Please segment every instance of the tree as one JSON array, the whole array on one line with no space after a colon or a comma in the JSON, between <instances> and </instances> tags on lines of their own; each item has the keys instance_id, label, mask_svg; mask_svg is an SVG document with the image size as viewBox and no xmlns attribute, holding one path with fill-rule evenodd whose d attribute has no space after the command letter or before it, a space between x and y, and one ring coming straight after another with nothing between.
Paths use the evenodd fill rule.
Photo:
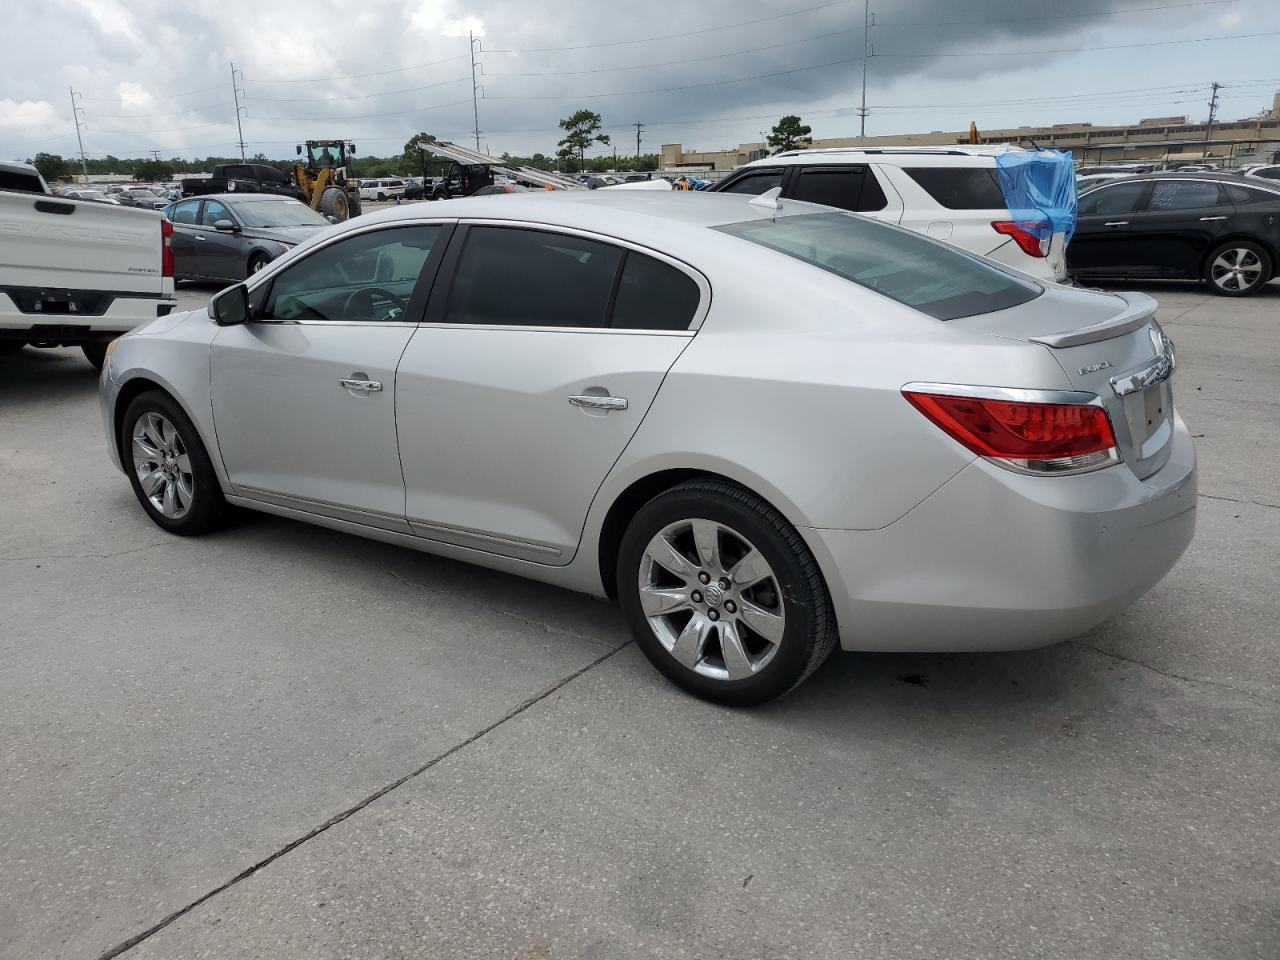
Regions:
<instances>
[{"instance_id":1,"label":"tree","mask_svg":"<svg viewBox=\"0 0 1280 960\"><path fill-rule=\"evenodd\" d=\"M779 122L773 127L768 137L768 144L776 153L806 147L812 143L811 132L811 126L801 124L800 116L788 115L781 118Z\"/></svg>"},{"instance_id":2,"label":"tree","mask_svg":"<svg viewBox=\"0 0 1280 960\"><path fill-rule=\"evenodd\" d=\"M47 183L66 180L71 176L71 168L67 161L61 156L42 152L37 154L32 162Z\"/></svg>"},{"instance_id":3,"label":"tree","mask_svg":"<svg viewBox=\"0 0 1280 960\"><path fill-rule=\"evenodd\" d=\"M610 143L610 135L599 133L602 122L600 114L582 108L568 118L560 120L559 126L566 131L566 136L557 143L562 149L558 155L567 152L571 154L576 151L579 168L585 163L585 151L594 142L605 144Z\"/></svg>"},{"instance_id":4,"label":"tree","mask_svg":"<svg viewBox=\"0 0 1280 960\"><path fill-rule=\"evenodd\" d=\"M173 172L172 164L168 161L150 159L136 163L133 175L136 180L150 182L157 182L166 181L172 178Z\"/></svg>"},{"instance_id":5,"label":"tree","mask_svg":"<svg viewBox=\"0 0 1280 960\"><path fill-rule=\"evenodd\" d=\"M420 145L436 142L437 136L423 132L419 132L411 137L405 144L402 156L405 167L411 171L417 171L423 168L425 154L419 149Z\"/></svg>"}]
</instances>

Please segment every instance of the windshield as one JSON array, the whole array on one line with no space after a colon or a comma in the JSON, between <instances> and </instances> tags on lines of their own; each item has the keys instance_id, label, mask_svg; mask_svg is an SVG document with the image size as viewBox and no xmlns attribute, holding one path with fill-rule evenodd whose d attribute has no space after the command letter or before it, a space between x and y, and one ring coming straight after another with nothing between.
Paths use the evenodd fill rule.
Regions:
<instances>
[{"instance_id":1,"label":"windshield","mask_svg":"<svg viewBox=\"0 0 1280 960\"><path fill-rule=\"evenodd\" d=\"M328 220L300 201L291 200L279 201L256 201L232 204L233 208L245 226L260 228L307 226L328 226Z\"/></svg>"},{"instance_id":2,"label":"windshield","mask_svg":"<svg viewBox=\"0 0 1280 960\"><path fill-rule=\"evenodd\" d=\"M1032 300L1044 291L1038 284L1020 278L982 259L915 234L846 213L827 213L751 221L714 228L808 263L944 321L1004 309Z\"/></svg>"}]
</instances>

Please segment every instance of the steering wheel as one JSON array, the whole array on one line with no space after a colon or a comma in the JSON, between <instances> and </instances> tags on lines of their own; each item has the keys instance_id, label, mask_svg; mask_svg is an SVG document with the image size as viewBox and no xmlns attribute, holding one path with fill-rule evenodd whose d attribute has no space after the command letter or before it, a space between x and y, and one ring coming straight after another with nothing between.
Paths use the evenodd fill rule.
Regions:
<instances>
[{"instance_id":1,"label":"steering wheel","mask_svg":"<svg viewBox=\"0 0 1280 960\"><path fill-rule=\"evenodd\" d=\"M363 287L352 292L346 300L343 309L343 317L348 319L358 316L366 316L372 319L375 297L380 296L394 304L395 312L388 314L387 319L406 312L407 306L404 300L396 294L383 288L377 287Z\"/></svg>"}]
</instances>

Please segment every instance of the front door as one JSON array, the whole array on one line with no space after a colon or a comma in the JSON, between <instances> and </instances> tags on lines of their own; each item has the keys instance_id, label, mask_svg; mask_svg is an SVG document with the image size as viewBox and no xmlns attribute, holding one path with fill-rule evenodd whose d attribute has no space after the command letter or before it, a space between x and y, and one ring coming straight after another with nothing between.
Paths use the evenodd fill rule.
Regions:
<instances>
[{"instance_id":1,"label":"front door","mask_svg":"<svg viewBox=\"0 0 1280 960\"><path fill-rule=\"evenodd\" d=\"M1080 276L1122 276L1130 274L1141 260L1140 252L1135 249L1131 233L1136 211L1140 209L1149 188L1148 181L1128 181L1099 187L1079 197L1076 230L1066 250L1068 273Z\"/></svg>"},{"instance_id":2,"label":"front door","mask_svg":"<svg viewBox=\"0 0 1280 960\"><path fill-rule=\"evenodd\" d=\"M640 424L665 375L686 345L708 297L704 280L671 262L594 237L532 228L478 225L459 229L443 265L426 324L412 339L401 363L395 391L408 520L415 533L429 539L558 566L572 560L592 498Z\"/></svg>"},{"instance_id":3,"label":"front door","mask_svg":"<svg viewBox=\"0 0 1280 960\"><path fill-rule=\"evenodd\" d=\"M228 221L238 226L238 221L227 205L217 199L206 199L200 215L200 228L195 235L195 244L200 276L228 280L243 280L247 275L247 256L244 252L244 244L239 234L232 232L222 232L215 229L215 224L222 221Z\"/></svg>"},{"instance_id":4,"label":"front door","mask_svg":"<svg viewBox=\"0 0 1280 960\"><path fill-rule=\"evenodd\" d=\"M218 443L231 481L241 496L372 526L407 531L394 409L396 367L423 311L430 280L450 228L441 224L392 225L347 235L314 250L250 291L255 318L242 326L220 328L212 344L211 392Z\"/></svg>"},{"instance_id":5,"label":"front door","mask_svg":"<svg viewBox=\"0 0 1280 960\"><path fill-rule=\"evenodd\" d=\"M167 214L174 225L170 243L173 252L176 277L182 278L199 276L196 234L202 231L199 226L200 199L190 199L173 204L169 209Z\"/></svg>"},{"instance_id":6,"label":"front door","mask_svg":"<svg viewBox=\"0 0 1280 960\"><path fill-rule=\"evenodd\" d=\"M1202 274L1205 257L1228 233L1234 209L1222 185L1214 181L1192 180L1159 180L1154 182L1144 210L1132 220L1133 272L1158 277L1197 278Z\"/></svg>"}]
</instances>

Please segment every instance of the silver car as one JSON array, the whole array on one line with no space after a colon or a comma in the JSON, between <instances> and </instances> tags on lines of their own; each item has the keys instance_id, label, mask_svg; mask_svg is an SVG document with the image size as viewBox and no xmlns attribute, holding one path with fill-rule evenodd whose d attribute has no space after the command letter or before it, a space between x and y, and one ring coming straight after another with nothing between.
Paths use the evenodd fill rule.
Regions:
<instances>
[{"instance_id":1,"label":"silver car","mask_svg":"<svg viewBox=\"0 0 1280 960\"><path fill-rule=\"evenodd\" d=\"M1002 650L1046 644L1076 635L1122 610L1168 572L1194 535L1196 451L1172 401L1173 348L1153 317L1154 301L1044 284L898 227L777 197L588 191L526 194L393 209L324 229L200 311L164 316L116 341L100 385L109 448L153 522L176 535L208 531L229 503L450 557L616 600L647 657L674 682L705 698L745 706L781 695L810 675L838 643L844 650Z\"/></svg>"}]
</instances>

